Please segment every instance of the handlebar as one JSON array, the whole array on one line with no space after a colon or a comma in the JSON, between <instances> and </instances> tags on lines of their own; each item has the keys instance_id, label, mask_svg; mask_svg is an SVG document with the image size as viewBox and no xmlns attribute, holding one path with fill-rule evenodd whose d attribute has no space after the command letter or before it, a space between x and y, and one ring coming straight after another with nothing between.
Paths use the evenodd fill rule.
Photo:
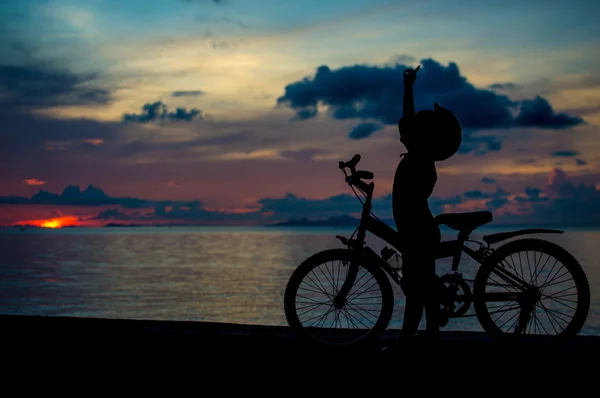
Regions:
<instances>
[{"instance_id":1,"label":"handlebar","mask_svg":"<svg viewBox=\"0 0 600 398\"><path fill-rule=\"evenodd\" d=\"M356 170L356 166L361 158L359 154L355 154L350 161L346 162L339 161L339 168L343 170L346 177L346 182L350 185L355 185L360 189L367 195L372 194L373 190L373 183L367 184L360 179L371 179L375 176L372 172L364 170ZM346 173L345 168L350 168L351 174L349 175Z\"/></svg>"},{"instance_id":2,"label":"handlebar","mask_svg":"<svg viewBox=\"0 0 600 398\"><path fill-rule=\"evenodd\" d=\"M355 172L355 168L359 161L360 161L361 157L359 154L355 154L351 160L347 162L339 162L339 168L342 169L346 168L350 168L353 174Z\"/></svg>"},{"instance_id":3,"label":"handlebar","mask_svg":"<svg viewBox=\"0 0 600 398\"><path fill-rule=\"evenodd\" d=\"M359 170L354 173L355 178L364 179L373 179L374 175L372 172L364 170Z\"/></svg>"}]
</instances>

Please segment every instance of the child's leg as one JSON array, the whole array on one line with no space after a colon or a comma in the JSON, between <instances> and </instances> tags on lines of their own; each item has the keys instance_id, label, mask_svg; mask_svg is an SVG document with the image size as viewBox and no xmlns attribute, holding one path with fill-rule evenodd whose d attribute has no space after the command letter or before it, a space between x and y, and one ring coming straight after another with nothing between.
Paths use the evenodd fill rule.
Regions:
<instances>
[{"instance_id":1,"label":"child's leg","mask_svg":"<svg viewBox=\"0 0 600 398\"><path fill-rule=\"evenodd\" d=\"M426 293L426 297L424 299L425 303L426 325L426 331L429 333L436 334L439 332L440 312L440 301L438 283L439 283L437 275L435 273L435 260L433 261L429 261L425 264L422 264L423 268L426 268L426 275L424 275L424 284L423 289Z\"/></svg>"},{"instance_id":2,"label":"child's leg","mask_svg":"<svg viewBox=\"0 0 600 398\"><path fill-rule=\"evenodd\" d=\"M406 299L401 336L406 338L413 337L417 333L420 322L423 315L423 311L425 303L424 297L419 290L419 284L418 265L416 259L416 252L413 245L410 249L409 246L403 253L403 288Z\"/></svg>"},{"instance_id":3,"label":"child's leg","mask_svg":"<svg viewBox=\"0 0 600 398\"><path fill-rule=\"evenodd\" d=\"M423 259L422 268L422 278L423 284L422 289L425 295L426 329L429 332L437 334L439 331L440 311L440 280L436 273L436 254L441 238L439 228L437 225L432 228L432 233L429 241L430 245L425 251L428 255Z\"/></svg>"}]
</instances>

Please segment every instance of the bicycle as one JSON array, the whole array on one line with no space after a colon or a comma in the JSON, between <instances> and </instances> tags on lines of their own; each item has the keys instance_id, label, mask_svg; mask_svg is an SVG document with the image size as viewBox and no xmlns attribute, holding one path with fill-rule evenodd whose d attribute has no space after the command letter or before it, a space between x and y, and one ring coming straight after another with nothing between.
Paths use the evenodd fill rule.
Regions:
<instances>
[{"instance_id":1,"label":"bicycle","mask_svg":"<svg viewBox=\"0 0 600 398\"><path fill-rule=\"evenodd\" d=\"M456 239L441 242L437 258L452 258L452 272L439 277L442 292L440 326L445 326L451 318L463 317L472 306L482 328L496 341L509 342L530 341L532 336L536 336L535 341L546 343L559 343L578 334L586 320L590 305L590 292L587 277L580 264L567 250L552 242L536 238L521 238L507 242L495 249L490 246L525 234L564 233L560 230L539 228L517 230L490 234L482 237L483 242L468 239L475 229L492 221L492 213L488 211L441 214L435 217L438 225L445 225L458 232ZM332 347L356 346L375 341L387 329L393 312L394 294L390 280L402 287L402 271L390 265L389 260L393 254L401 257L400 243L396 231L373 215L371 206L374 184L363 181L373 179L373 172L355 169L361 157L358 153L349 162L339 162L339 167L344 173L346 181L362 204L362 212L359 225L350 238L336 235L345 247L325 250L308 257L293 272L288 281L284 294L284 309L287 322L301 337ZM463 251L479 264L474 280L467 280L457 271ZM382 239L394 248L384 247L380 256L364 242L367 231ZM478 250L467 246L466 242L479 244ZM362 201L355 188L367 199ZM325 277L320 278L316 270L321 270ZM563 266L556 268L559 261ZM355 316L349 313L356 310Z\"/></svg>"}]
</instances>

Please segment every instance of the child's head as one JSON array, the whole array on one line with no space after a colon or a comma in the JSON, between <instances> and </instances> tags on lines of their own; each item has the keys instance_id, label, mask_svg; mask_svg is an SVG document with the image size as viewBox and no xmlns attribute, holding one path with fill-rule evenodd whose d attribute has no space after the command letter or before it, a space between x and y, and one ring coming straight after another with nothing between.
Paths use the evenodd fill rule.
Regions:
<instances>
[{"instance_id":1,"label":"child's head","mask_svg":"<svg viewBox=\"0 0 600 398\"><path fill-rule=\"evenodd\" d=\"M455 154L459 147L462 139L462 128L456 116L450 111L442 107L436 102L434 105L434 110L421 110L415 114L414 123L413 127L405 126L405 119L400 119L398 126L399 128L401 141L409 152L417 153L423 156L431 157L435 161L441 161L450 157Z\"/></svg>"}]
</instances>

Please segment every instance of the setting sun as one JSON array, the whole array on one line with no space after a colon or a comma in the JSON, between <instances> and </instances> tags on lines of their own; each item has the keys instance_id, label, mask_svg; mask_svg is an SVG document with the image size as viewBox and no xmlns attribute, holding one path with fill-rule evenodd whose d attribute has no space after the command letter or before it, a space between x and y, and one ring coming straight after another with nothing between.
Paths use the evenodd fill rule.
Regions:
<instances>
[{"instance_id":1,"label":"setting sun","mask_svg":"<svg viewBox=\"0 0 600 398\"><path fill-rule=\"evenodd\" d=\"M20 221L15 223L15 225L28 225L45 228L57 228L73 226L79 225L79 218L75 216L63 216L63 217L48 219L34 220Z\"/></svg>"},{"instance_id":2,"label":"setting sun","mask_svg":"<svg viewBox=\"0 0 600 398\"><path fill-rule=\"evenodd\" d=\"M62 226L62 223L60 219L54 219L56 220L52 220L46 221L40 224L41 227L48 228L57 228Z\"/></svg>"}]
</instances>

